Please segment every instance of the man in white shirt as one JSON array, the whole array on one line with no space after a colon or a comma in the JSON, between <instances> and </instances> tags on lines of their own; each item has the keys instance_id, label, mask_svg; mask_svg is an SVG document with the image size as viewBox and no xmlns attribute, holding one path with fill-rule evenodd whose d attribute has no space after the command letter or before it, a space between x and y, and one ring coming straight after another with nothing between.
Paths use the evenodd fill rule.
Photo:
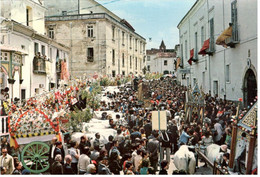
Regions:
<instances>
[{"instance_id":1,"label":"man in white shirt","mask_svg":"<svg viewBox=\"0 0 260 177\"><path fill-rule=\"evenodd\" d=\"M85 146L87 147L84 147L83 151L79 158L78 162L78 166L79 174L85 174L87 171L87 167L91 162L90 156L89 158L90 152L89 147Z\"/></svg>"}]
</instances>

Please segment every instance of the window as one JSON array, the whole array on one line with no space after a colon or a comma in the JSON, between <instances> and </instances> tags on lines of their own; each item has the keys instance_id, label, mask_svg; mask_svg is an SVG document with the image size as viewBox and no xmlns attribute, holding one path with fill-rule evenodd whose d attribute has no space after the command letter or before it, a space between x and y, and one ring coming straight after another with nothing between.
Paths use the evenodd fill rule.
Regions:
<instances>
[{"instance_id":1,"label":"window","mask_svg":"<svg viewBox=\"0 0 260 177\"><path fill-rule=\"evenodd\" d=\"M35 42L34 45L34 51L36 55L39 51L39 44Z\"/></svg>"},{"instance_id":2,"label":"window","mask_svg":"<svg viewBox=\"0 0 260 177\"><path fill-rule=\"evenodd\" d=\"M140 54L142 51L142 42L140 40Z\"/></svg>"},{"instance_id":3,"label":"window","mask_svg":"<svg viewBox=\"0 0 260 177\"><path fill-rule=\"evenodd\" d=\"M226 65L226 74L225 72L226 78L226 82L228 82L229 84L230 80L230 65Z\"/></svg>"},{"instance_id":4,"label":"window","mask_svg":"<svg viewBox=\"0 0 260 177\"><path fill-rule=\"evenodd\" d=\"M137 71L137 56L135 59L135 68Z\"/></svg>"},{"instance_id":5,"label":"window","mask_svg":"<svg viewBox=\"0 0 260 177\"><path fill-rule=\"evenodd\" d=\"M116 50L112 49L112 64L115 65L115 51Z\"/></svg>"},{"instance_id":6,"label":"window","mask_svg":"<svg viewBox=\"0 0 260 177\"><path fill-rule=\"evenodd\" d=\"M203 46L205 38L204 33L204 26L202 26L201 29L201 48Z\"/></svg>"},{"instance_id":7,"label":"window","mask_svg":"<svg viewBox=\"0 0 260 177\"><path fill-rule=\"evenodd\" d=\"M188 50L187 47L187 40L185 40L185 58L188 59L187 50Z\"/></svg>"},{"instance_id":8,"label":"window","mask_svg":"<svg viewBox=\"0 0 260 177\"><path fill-rule=\"evenodd\" d=\"M49 27L48 31L49 30L48 34L49 36L49 38L54 39L54 27Z\"/></svg>"},{"instance_id":9,"label":"window","mask_svg":"<svg viewBox=\"0 0 260 177\"><path fill-rule=\"evenodd\" d=\"M214 49L214 42L215 44L214 39L214 19L212 19L214 18L210 19L210 51L214 51L215 47Z\"/></svg>"},{"instance_id":10,"label":"window","mask_svg":"<svg viewBox=\"0 0 260 177\"><path fill-rule=\"evenodd\" d=\"M164 66L167 66L167 60L164 60Z\"/></svg>"},{"instance_id":11,"label":"window","mask_svg":"<svg viewBox=\"0 0 260 177\"><path fill-rule=\"evenodd\" d=\"M234 41L238 41L238 34L237 19L237 0L234 0L231 4L231 14L232 30L232 38Z\"/></svg>"},{"instance_id":12,"label":"window","mask_svg":"<svg viewBox=\"0 0 260 177\"><path fill-rule=\"evenodd\" d=\"M125 32L122 31L122 44L124 47L125 43L124 45Z\"/></svg>"},{"instance_id":13,"label":"window","mask_svg":"<svg viewBox=\"0 0 260 177\"><path fill-rule=\"evenodd\" d=\"M191 78L187 77L187 86L191 85L190 84L190 79Z\"/></svg>"},{"instance_id":14,"label":"window","mask_svg":"<svg viewBox=\"0 0 260 177\"><path fill-rule=\"evenodd\" d=\"M56 58L56 62L60 61L59 60L59 50L57 50Z\"/></svg>"},{"instance_id":15,"label":"window","mask_svg":"<svg viewBox=\"0 0 260 177\"><path fill-rule=\"evenodd\" d=\"M115 77L116 75L116 74L115 70L112 70L112 77Z\"/></svg>"},{"instance_id":16,"label":"window","mask_svg":"<svg viewBox=\"0 0 260 177\"><path fill-rule=\"evenodd\" d=\"M183 55L184 51L183 44L181 44L181 59L182 61L184 56Z\"/></svg>"},{"instance_id":17,"label":"window","mask_svg":"<svg viewBox=\"0 0 260 177\"><path fill-rule=\"evenodd\" d=\"M88 36L89 37L91 37L92 39L93 35L93 30L94 32L93 27L94 26L87 26Z\"/></svg>"},{"instance_id":18,"label":"window","mask_svg":"<svg viewBox=\"0 0 260 177\"><path fill-rule=\"evenodd\" d=\"M125 66L124 53L122 53L122 67L124 67Z\"/></svg>"},{"instance_id":19,"label":"window","mask_svg":"<svg viewBox=\"0 0 260 177\"><path fill-rule=\"evenodd\" d=\"M135 51L137 51L137 39L135 39Z\"/></svg>"},{"instance_id":20,"label":"window","mask_svg":"<svg viewBox=\"0 0 260 177\"><path fill-rule=\"evenodd\" d=\"M147 56L147 61L150 61L150 56Z\"/></svg>"},{"instance_id":21,"label":"window","mask_svg":"<svg viewBox=\"0 0 260 177\"><path fill-rule=\"evenodd\" d=\"M125 76L125 71L122 71L122 75Z\"/></svg>"},{"instance_id":22,"label":"window","mask_svg":"<svg viewBox=\"0 0 260 177\"><path fill-rule=\"evenodd\" d=\"M115 28L116 27L112 26L112 40L115 40Z\"/></svg>"},{"instance_id":23,"label":"window","mask_svg":"<svg viewBox=\"0 0 260 177\"><path fill-rule=\"evenodd\" d=\"M32 26L32 8L27 6L26 9L26 25L28 26Z\"/></svg>"},{"instance_id":24,"label":"window","mask_svg":"<svg viewBox=\"0 0 260 177\"><path fill-rule=\"evenodd\" d=\"M130 56L130 70L132 67L132 56Z\"/></svg>"},{"instance_id":25,"label":"window","mask_svg":"<svg viewBox=\"0 0 260 177\"><path fill-rule=\"evenodd\" d=\"M43 57L45 54L45 46L43 45L41 47L41 51Z\"/></svg>"},{"instance_id":26,"label":"window","mask_svg":"<svg viewBox=\"0 0 260 177\"><path fill-rule=\"evenodd\" d=\"M145 54L145 42L143 45L143 54Z\"/></svg>"},{"instance_id":27,"label":"window","mask_svg":"<svg viewBox=\"0 0 260 177\"><path fill-rule=\"evenodd\" d=\"M22 98L20 99L25 100L26 96L26 89L21 89L21 94Z\"/></svg>"},{"instance_id":28,"label":"window","mask_svg":"<svg viewBox=\"0 0 260 177\"><path fill-rule=\"evenodd\" d=\"M49 51L49 58L52 62L52 48L50 48Z\"/></svg>"},{"instance_id":29,"label":"window","mask_svg":"<svg viewBox=\"0 0 260 177\"><path fill-rule=\"evenodd\" d=\"M150 65L147 65L147 69L150 73Z\"/></svg>"},{"instance_id":30,"label":"window","mask_svg":"<svg viewBox=\"0 0 260 177\"><path fill-rule=\"evenodd\" d=\"M67 15L67 11L62 11L62 16L63 16Z\"/></svg>"},{"instance_id":31,"label":"window","mask_svg":"<svg viewBox=\"0 0 260 177\"><path fill-rule=\"evenodd\" d=\"M197 79L195 78L193 78L193 86L195 86L197 82Z\"/></svg>"},{"instance_id":32,"label":"window","mask_svg":"<svg viewBox=\"0 0 260 177\"><path fill-rule=\"evenodd\" d=\"M195 51L194 57L195 55L195 59L198 59L198 51L197 38L197 32L195 32L195 50L194 53Z\"/></svg>"},{"instance_id":33,"label":"window","mask_svg":"<svg viewBox=\"0 0 260 177\"><path fill-rule=\"evenodd\" d=\"M218 96L218 81L213 81L213 90L214 96Z\"/></svg>"},{"instance_id":34,"label":"window","mask_svg":"<svg viewBox=\"0 0 260 177\"><path fill-rule=\"evenodd\" d=\"M132 49L132 36L130 36L130 49Z\"/></svg>"},{"instance_id":35,"label":"window","mask_svg":"<svg viewBox=\"0 0 260 177\"><path fill-rule=\"evenodd\" d=\"M88 48L87 51L87 61L89 62L93 62L94 60L94 49L92 48Z\"/></svg>"}]
</instances>

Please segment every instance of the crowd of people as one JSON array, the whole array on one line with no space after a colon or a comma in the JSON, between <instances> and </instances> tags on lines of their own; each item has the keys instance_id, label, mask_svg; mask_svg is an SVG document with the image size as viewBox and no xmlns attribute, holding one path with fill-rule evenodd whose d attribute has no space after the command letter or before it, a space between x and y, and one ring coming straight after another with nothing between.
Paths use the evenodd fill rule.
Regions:
<instances>
[{"instance_id":1,"label":"crowd of people","mask_svg":"<svg viewBox=\"0 0 260 177\"><path fill-rule=\"evenodd\" d=\"M93 142L87 137L83 135L80 139L79 143L71 140L69 143L68 155L64 153L62 142L58 141L56 137L53 138L49 154L50 174L104 174L108 175L113 174L140 175L151 174L170 174L168 171L169 165L172 161L169 156L175 153L181 145L202 145L206 147L214 143L220 145L226 144L226 148L230 148L233 117L236 113L236 105L232 102L217 97L213 97L209 94L204 95L206 104L205 108L204 119L198 119L198 115L194 114L189 122L185 118L185 99L186 87L177 85L173 78L168 77L157 80L147 81L138 80L148 85L148 89L143 90L146 100L149 99L150 107L144 107L143 103L138 100L137 93L138 89L136 85L120 87L120 92L108 92L103 95L110 98L111 102L102 101L100 111L106 111L110 110L122 113L124 121L120 121L120 115L116 121L109 115L104 115L101 119L108 119L110 128L115 129L117 133L115 136L109 135L107 144L102 144L100 140L100 134L96 133ZM166 111L167 123L167 130L160 131L152 129L152 112L157 110ZM3 173L9 174L16 173L22 173L20 161L12 165L10 161L9 165L1 164L1 174L4 167ZM224 157L220 165L227 166L229 154L225 152ZM187 173L184 171L175 171L171 174L182 174ZM1 160L8 148L2 148L2 153ZM245 109L240 111L248 111Z\"/></svg>"}]
</instances>

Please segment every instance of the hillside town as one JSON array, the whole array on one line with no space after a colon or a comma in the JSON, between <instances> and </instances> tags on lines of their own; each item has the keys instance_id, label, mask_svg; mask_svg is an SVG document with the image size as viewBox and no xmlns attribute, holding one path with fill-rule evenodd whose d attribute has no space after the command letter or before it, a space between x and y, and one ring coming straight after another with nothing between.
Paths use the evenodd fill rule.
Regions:
<instances>
[{"instance_id":1,"label":"hillside town","mask_svg":"<svg viewBox=\"0 0 260 177\"><path fill-rule=\"evenodd\" d=\"M27 175L31 174L52 175L221 175L258 175L258 156L257 149L258 143L257 112L258 108L257 83L257 0L240 1L236 0L195 0L188 10L183 12L181 18L175 16L178 22L175 26L178 31L175 45L168 43L168 39L162 39L152 47L152 37L147 37L139 27L133 25L130 14L120 17L120 13L116 14L109 5L119 6L121 0L77 0L56 1L50 0L0 0L1 13L0 40L1 65L0 90L0 130L1 146L0 159L1 175ZM151 32L157 28L148 28ZM169 34L167 38L174 40ZM164 16L168 15L165 9Z\"/></svg>"}]
</instances>

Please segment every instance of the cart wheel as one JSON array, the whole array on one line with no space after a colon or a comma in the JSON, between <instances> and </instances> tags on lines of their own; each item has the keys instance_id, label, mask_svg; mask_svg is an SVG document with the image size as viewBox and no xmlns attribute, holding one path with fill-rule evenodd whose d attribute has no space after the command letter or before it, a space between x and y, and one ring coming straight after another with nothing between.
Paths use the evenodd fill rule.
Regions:
<instances>
[{"instance_id":1,"label":"cart wheel","mask_svg":"<svg viewBox=\"0 0 260 177\"><path fill-rule=\"evenodd\" d=\"M36 174L44 172L48 170L49 168L48 155L49 151L49 147L47 144L40 142L33 142L29 144L28 144L23 148L21 156L21 161L23 165L23 167L31 172Z\"/></svg>"}]
</instances>

